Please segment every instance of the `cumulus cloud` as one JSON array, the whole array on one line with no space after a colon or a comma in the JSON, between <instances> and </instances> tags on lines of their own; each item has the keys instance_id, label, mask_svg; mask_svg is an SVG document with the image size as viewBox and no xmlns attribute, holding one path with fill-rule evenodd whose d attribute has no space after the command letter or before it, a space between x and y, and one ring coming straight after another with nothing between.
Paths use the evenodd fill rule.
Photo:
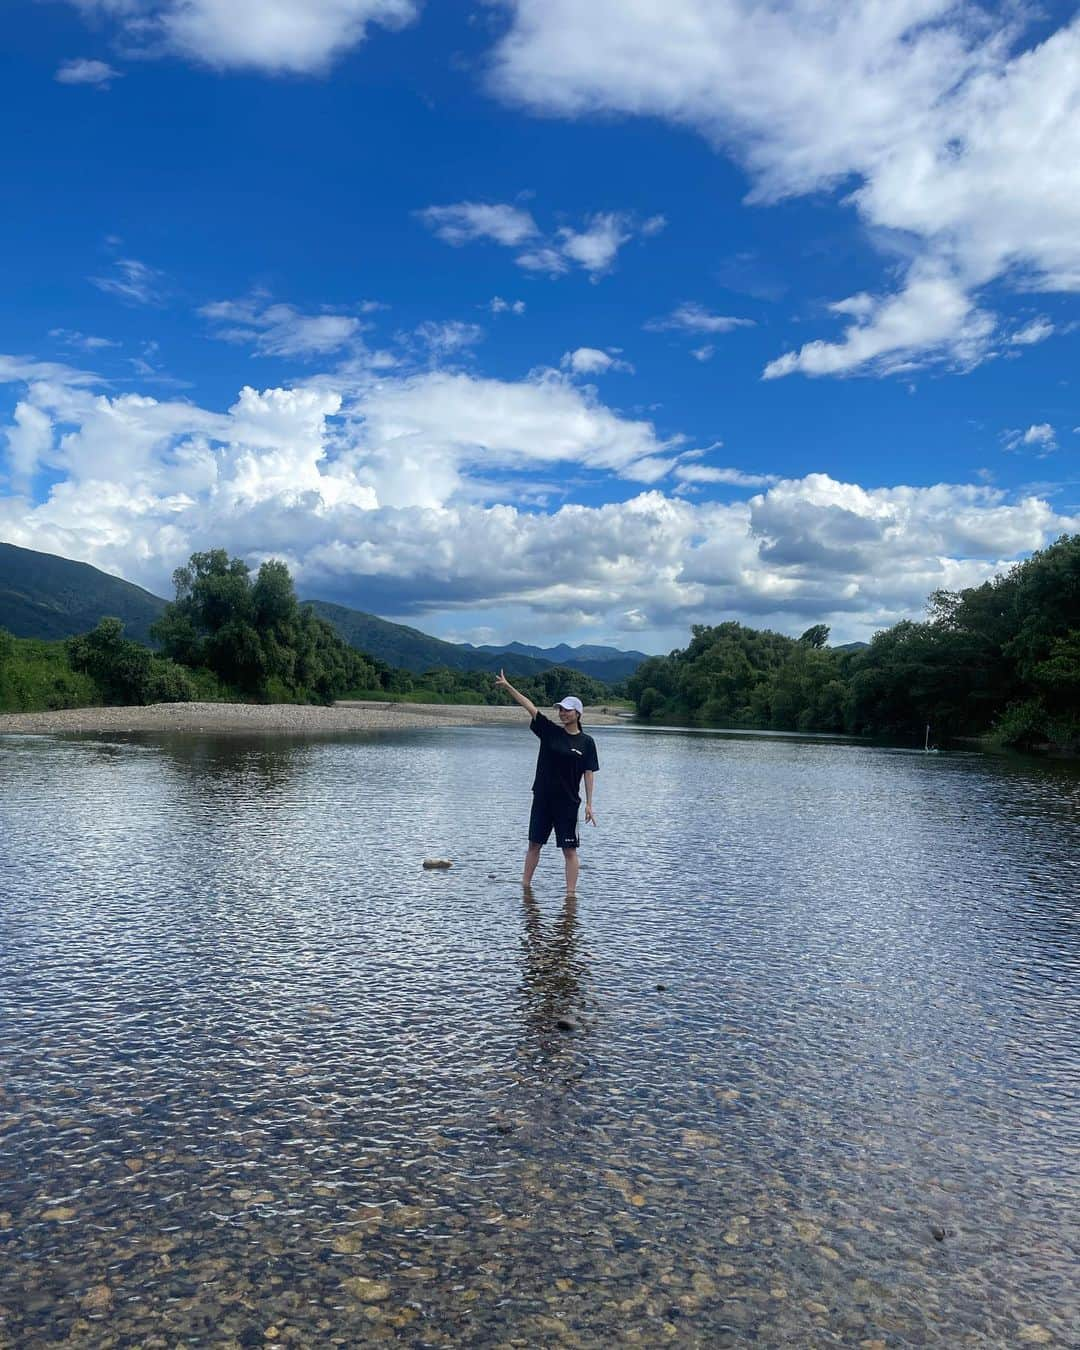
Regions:
<instances>
[{"instance_id":1,"label":"cumulus cloud","mask_svg":"<svg viewBox=\"0 0 1080 1350\"><path fill-rule=\"evenodd\" d=\"M1051 453L1058 448L1055 429L1050 423L1031 424L1026 430L1015 430L1006 432L1004 437L1005 449L1012 451L1020 451L1024 449L1034 449L1042 455Z\"/></svg>"},{"instance_id":2,"label":"cumulus cloud","mask_svg":"<svg viewBox=\"0 0 1080 1350\"><path fill-rule=\"evenodd\" d=\"M588 375L605 373L613 370L632 374L634 369L632 364L620 358L616 349L608 351L587 347L581 347L563 355L560 364L561 368L576 374Z\"/></svg>"},{"instance_id":3,"label":"cumulus cloud","mask_svg":"<svg viewBox=\"0 0 1080 1350\"><path fill-rule=\"evenodd\" d=\"M558 277L569 271L569 264L566 257L559 248L548 245L541 245L519 254L515 261L517 265L528 271L539 273L544 273L550 277Z\"/></svg>"},{"instance_id":4,"label":"cumulus cloud","mask_svg":"<svg viewBox=\"0 0 1080 1350\"><path fill-rule=\"evenodd\" d=\"M659 232L667 222L663 216L654 216L639 224L630 212L600 212L589 216L580 230L564 225L545 238L530 212L505 203L462 203L428 207L416 214L440 238L454 247L485 238L508 248L522 248L514 261L523 269L555 277L565 274L574 264L586 271L592 280L597 280L613 267L619 249L637 234L647 238Z\"/></svg>"},{"instance_id":5,"label":"cumulus cloud","mask_svg":"<svg viewBox=\"0 0 1080 1350\"><path fill-rule=\"evenodd\" d=\"M698 302L684 302L676 307L668 316L648 320L644 326L649 331L679 330L697 334L703 333L714 334L727 333L739 328L755 326L753 319L713 314Z\"/></svg>"},{"instance_id":6,"label":"cumulus cloud","mask_svg":"<svg viewBox=\"0 0 1080 1350\"><path fill-rule=\"evenodd\" d=\"M839 342L815 340L767 364L762 377L771 380L798 371L808 375L840 375L852 373L889 373L909 369L936 355L962 366L976 365L986 354L995 328L993 317L977 308L966 290L936 267L913 267L904 291L884 298L860 294L831 305L833 312L854 319Z\"/></svg>"},{"instance_id":7,"label":"cumulus cloud","mask_svg":"<svg viewBox=\"0 0 1080 1350\"><path fill-rule=\"evenodd\" d=\"M5 429L7 444L10 483L16 492L27 492L39 463L48 453L52 446L53 434L52 422L46 413L32 404L21 401L16 404L12 425Z\"/></svg>"},{"instance_id":8,"label":"cumulus cloud","mask_svg":"<svg viewBox=\"0 0 1080 1350\"><path fill-rule=\"evenodd\" d=\"M371 23L394 29L413 21L418 11L416 0L70 0L86 14L115 17L128 39L148 55L169 51L219 69L252 69L268 74L317 74L325 71L334 60L363 41Z\"/></svg>"},{"instance_id":9,"label":"cumulus cloud","mask_svg":"<svg viewBox=\"0 0 1080 1350\"><path fill-rule=\"evenodd\" d=\"M863 487L818 474L790 480L703 465L648 423L623 417L554 373L512 383L443 372L387 378L349 396L326 385L243 391L224 413L136 394L109 395L63 378L65 368L3 358L0 375L23 384L14 421L0 436L0 458L9 477L48 467L53 484L43 502L12 494L0 500L0 538L88 561L166 594L171 570L197 548L223 544L252 560L279 555L289 559L302 590L392 615L457 612L465 623L498 613L509 635L580 623L583 633L636 631L635 645L677 645L690 623L735 618L796 633L815 621L831 623L837 641L861 637L902 617L917 615L931 590L972 585L1080 523L1031 493L1018 499L985 485ZM592 507L569 502L551 513L506 504L505 473L606 473L648 485L628 499ZM669 473L681 487L724 483L737 500L690 500L655 486Z\"/></svg>"},{"instance_id":10,"label":"cumulus cloud","mask_svg":"<svg viewBox=\"0 0 1080 1350\"><path fill-rule=\"evenodd\" d=\"M499 296L494 296L487 306L491 313L496 314L507 312L520 316L524 314L526 309L526 303L522 300L508 301Z\"/></svg>"},{"instance_id":11,"label":"cumulus cloud","mask_svg":"<svg viewBox=\"0 0 1080 1350\"><path fill-rule=\"evenodd\" d=\"M361 446L351 457L365 479L378 487L380 499L402 504L443 502L450 491L469 492L461 474L465 468L484 473L565 467L602 471L637 481L653 482L671 469L681 445L681 438L660 438L651 422L623 418L601 403L592 390L579 387L556 373L546 370L525 381L501 381L440 370L403 379L379 381L360 396L354 413Z\"/></svg>"},{"instance_id":12,"label":"cumulus cloud","mask_svg":"<svg viewBox=\"0 0 1080 1350\"><path fill-rule=\"evenodd\" d=\"M567 258L583 267L591 276L596 277L610 269L620 248L632 237L625 214L613 213L598 213L591 218L584 229L579 232L565 227L559 231L561 251Z\"/></svg>"},{"instance_id":13,"label":"cumulus cloud","mask_svg":"<svg viewBox=\"0 0 1080 1350\"><path fill-rule=\"evenodd\" d=\"M121 73L106 63L96 59L78 58L64 62L57 70L53 78L59 83L73 85L87 85L101 89L108 89L113 80L122 77Z\"/></svg>"},{"instance_id":14,"label":"cumulus cloud","mask_svg":"<svg viewBox=\"0 0 1080 1350\"><path fill-rule=\"evenodd\" d=\"M263 295L248 299L213 302L202 307L199 314L219 325L212 334L223 341L252 346L257 355L308 358L340 350L359 336L362 325L356 316L327 313L307 316L290 305L281 303L267 304Z\"/></svg>"},{"instance_id":15,"label":"cumulus cloud","mask_svg":"<svg viewBox=\"0 0 1080 1350\"><path fill-rule=\"evenodd\" d=\"M419 217L437 237L456 247L480 239L489 239L508 247L517 247L539 234L539 230L529 211L504 203L485 203L461 202L453 205L431 206L418 212Z\"/></svg>"},{"instance_id":16,"label":"cumulus cloud","mask_svg":"<svg viewBox=\"0 0 1080 1350\"><path fill-rule=\"evenodd\" d=\"M843 374L865 366L884 374L932 359L968 365L990 354L994 320L980 308L978 293L998 280L1026 290L1080 290L1080 16L1024 48L1025 6L1006 6L996 17L950 0L893 0L888 5L789 0L764 6L752 0L673 0L661 7L610 0L508 0L514 22L494 53L491 81L500 96L549 115L578 116L609 112L660 117L693 128L744 165L752 177L751 199L760 203L856 184L845 199L880 238L913 240L915 257L898 291L878 296L839 341L819 339L769 365L767 374ZM945 305L940 316L925 302L935 285Z\"/></svg>"}]
</instances>

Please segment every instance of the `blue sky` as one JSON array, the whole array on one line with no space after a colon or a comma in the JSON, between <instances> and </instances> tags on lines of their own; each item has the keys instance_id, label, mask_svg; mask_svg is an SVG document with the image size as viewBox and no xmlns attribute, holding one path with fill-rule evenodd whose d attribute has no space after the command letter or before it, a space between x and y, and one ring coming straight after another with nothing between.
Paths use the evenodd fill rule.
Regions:
<instances>
[{"instance_id":1,"label":"blue sky","mask_svg":"<svg viewBox=\"0 0 1080 1350\"><path fill-rule=\"evenodd\" d=\"M461 640L591 641L663 651L685 642L690 623L736 619L793 633L822 620L842 642L919 613L930 590L972 585L1080 523L1076 380L1080 313L1080 25L1067 5L721 0L476 0L17 0L6 8L0 78L7 130L0 255L0 539L85 560L168 595L170 572L195 549L222 545L252 561L285 556L301 589Z\"/></svg>"}]
</instances>

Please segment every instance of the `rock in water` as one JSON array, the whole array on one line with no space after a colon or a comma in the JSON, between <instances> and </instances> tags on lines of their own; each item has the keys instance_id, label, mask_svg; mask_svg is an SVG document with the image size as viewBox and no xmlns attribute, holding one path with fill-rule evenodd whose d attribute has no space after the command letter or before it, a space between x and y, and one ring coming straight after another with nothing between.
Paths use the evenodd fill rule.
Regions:
<instances>
[{"instance_id":1,"label":"rock in water","mask_svg":"<svg viewBox=\"0 0 1080 1350\"><path fill-rule=\"evenodd\" d=\"M425 859L421 866L426 870L442 870L449 869L452 865L451 860L439 859Z\"/></svg>"}]
</instances>

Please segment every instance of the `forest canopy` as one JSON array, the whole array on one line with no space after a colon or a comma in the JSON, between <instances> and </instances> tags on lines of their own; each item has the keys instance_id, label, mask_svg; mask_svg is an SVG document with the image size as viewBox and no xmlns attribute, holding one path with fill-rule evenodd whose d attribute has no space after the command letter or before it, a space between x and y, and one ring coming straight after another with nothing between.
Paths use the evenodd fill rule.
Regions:
<instances>
[{"instance_id":1,"label":"forest canopy","mask_svg":"<svg viewBox=\"0 0 1080 1350\"><path fill-rule=\"evenodd\" d=\"M954 592L939 590L929 598L925 622L903 621L875 635L870 645L856 650L827 647L828 629L819 623L797 639L728 622L715 626L695 625L687 648L645 661L628 680L628 691L643 718L718 725L874 735L902 739L921 739L928 722L938 739L994 733L1002 742L1024 746L1047 742L1076 747L1080 742L1080 535L1066 536L982 586Z\"/></svg>"}]
</instances>

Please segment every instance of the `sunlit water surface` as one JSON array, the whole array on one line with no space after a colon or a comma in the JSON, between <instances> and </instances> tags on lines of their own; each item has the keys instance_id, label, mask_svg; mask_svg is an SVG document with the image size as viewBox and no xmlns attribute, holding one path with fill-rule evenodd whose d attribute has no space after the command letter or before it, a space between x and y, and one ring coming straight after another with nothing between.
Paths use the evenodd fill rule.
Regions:
<instances>
[{"instance_id":1,"label":"sunlit water surface","mask_svg":"<svg viewBox=\"0 0 1080 1350\"><path fill-rule=\"evenodd\" d=\"M930 756L820 740L599 729L598 827L583 838L580 900L563 904L560 856L547 849L529 903L518 885L535 744L524 725L331 740L0 738L0 1346L134 1346L615 1344L966 1346L1077 1343L1080 780L1075 768L962 753ZM453 858L450 872L423 872L422 858Z\"/></svg>"}]
</instances>

